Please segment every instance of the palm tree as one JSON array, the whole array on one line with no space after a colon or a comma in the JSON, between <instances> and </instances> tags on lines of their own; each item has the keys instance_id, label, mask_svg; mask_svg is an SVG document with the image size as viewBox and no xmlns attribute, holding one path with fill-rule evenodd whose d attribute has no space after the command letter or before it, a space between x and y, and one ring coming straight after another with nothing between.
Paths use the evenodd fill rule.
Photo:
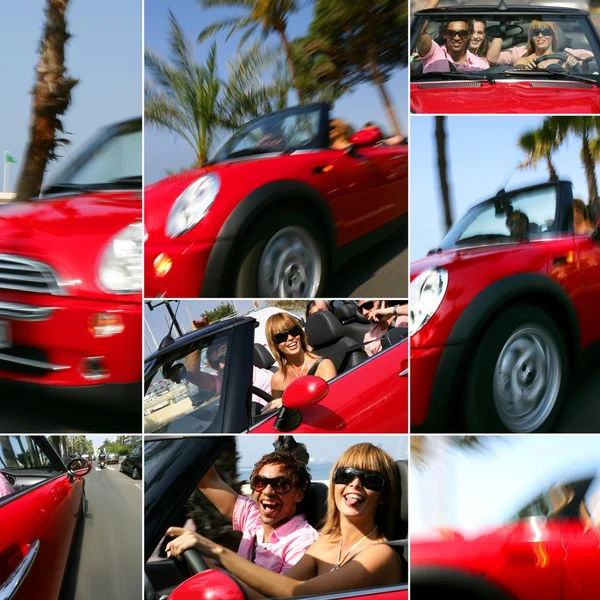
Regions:
<instances>
[{"instance_id":1,"label":"palm tree","mask_svg":"<svg viewBox=\"0 0 600 600\"><path fill-rule=\"evenodd\" d=\"M47 164L51 160L57 158L56 152L57 144L69 142L65 138L57 138L56 132L65 133L59 116L65 113L70 103L72 89L78 83L77 79L66 76L64 49L70 35L67 30L66 15L69 0L47 0L45 9L46 21L39 50L40 58L36 71L37 81L33 90L33 103L29 139L17 188L16 201L27 201L39 194Z\"/></svg>"},{"instance_id":2,"label":"palm tree","mask_svg":"<svg viewBox=\"0 0 600 600\"><path fill-rule=\"evenodd\" d=\"M287 24L290 16L298 11L298 2L294 0L197 0L204 9L224 7L242 9L245 13L241 16L231 17L215 23L204 29L198 36L198 41L203 41L223 30L228 29L227 40L237 31L243 31L239 46L241 48L252 34L259 30L263 41L272 33L279 35L286 57L287 64L291 78L297 91L300 103L305 103L305 94L297 76L295 63L291 45L287 35Z\"/></svg>"},{"instance_id":3,"label":"palm tree","mask_svg":"<svg viewBox=\"0 0 600 600\"><path fill-rule=\"evenodd\" d=\"M518 142L519 147L525 152L526 156L525 160L517 167L521 169L530 168L535 168L539 160L545 160L548 168L550 181L554 181L558 180L558 176L552 160L552 154L557 150L559 146L556 129L548 121L544 121L542 127L528 131L520 136Z\"/></svg>"},{"instance_id":4,"label":"palm tree","mask_svg":"<svg viewBox=\"0 0 600 600\"><path fill-rule=\"evenodd\" d=\"M447 231L451 228L453 221L450 196L447 173L446 144L445 117L441 116L436 116L436 128L435 132L437 152L438 170L443 207Z\"/></svg>"}]
</instances>

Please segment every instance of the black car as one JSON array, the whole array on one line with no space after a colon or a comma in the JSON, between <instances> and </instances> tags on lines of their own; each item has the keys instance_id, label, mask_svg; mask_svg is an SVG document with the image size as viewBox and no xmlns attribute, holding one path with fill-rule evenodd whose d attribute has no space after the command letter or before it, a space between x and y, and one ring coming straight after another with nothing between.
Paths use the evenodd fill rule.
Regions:
<instances>
[{"instance_id":1,"label":"black car","mask_svg":"<svg viewBox=\"0 0 600 600\"><path fill-rule=\"evenodd\" d=\"M189 550L184 553L185 566L180 561L165 558L164 549L166 544L165 533L169 526L183 527L186 521L185 506L201 479L223 451L227 449L231 439L225 436L168 437L155 436L147 438L144 448L146 474L144 489L145 515L144 541L145 579L145 599L153 600L172 592L175 587L181 586L181 591L189 591L187 578L204 571L210 571L209 584L216 592L214 597L226 597L218 593L221 588L230 590L238 585L225 572L210 570L196 550ZM398 460L396 464L399 472L398 489L400 512L393 541L386 542L396 548L403 558L403 582L397 585L380 587L375 590L365 589L360 591L360 596L366 599L389 592L404 592L407 588L408 575L407 550L408 526L408 466L406 460ZM320 482L312 482L306 501L306 518L313 527L318 528L325 519L328 486ZM306 596L307 600L315 600L319 598L333 598L344 600L357 596L357 590L324 595ZM201 582L197 580L189 585L198 586Z\"/></svg>"},{"instance_id":2,"label":"black car","mask_svg":"<svg viewBox=\"0 0 600 600\"><path fill-rule=\"evenodd\" d=\"M142 475L142 446L138 446L131 451L123 460L120 466L120 471L130 475L134 479L141 479Z\"/></svg>"}]
</instances>

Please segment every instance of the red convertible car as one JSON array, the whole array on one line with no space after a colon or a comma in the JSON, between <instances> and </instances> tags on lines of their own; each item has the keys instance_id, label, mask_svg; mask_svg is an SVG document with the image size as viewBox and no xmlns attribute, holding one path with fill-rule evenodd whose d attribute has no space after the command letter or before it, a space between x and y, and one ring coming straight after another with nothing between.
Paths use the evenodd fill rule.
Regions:
<instances>
[{"instance_id":1,"label":"red convertible car","mask_svg":"<svg viewBox=\"0 0 600 600\"><path fill-rule=\"evenodd\" d=\"M520 432L549 431L568 395L569 380L579 361L597 351L600 340L600 320L595 317L595 307L600 300L600 232L598 228L590 235L575 234L574 227L572 184L566 181L557 181L501 193L475 206L453 226L437 248L411 266L411 426L413 431L450 431L456 426L472 432Z\"/></svg>"},{"instance_id":2,"label":"red convertible car","mask_svg":"<svg viewBox=\"0 0 600 600\"><path fill-rule=\"evenodd\" d=\"M380 143L380 135L366 129L355 135L350 146L344 150L329 149L329 104L316 104L290 108L262 117L242 126L207 165L148 186L145 193L145 297L189 298L194 297L320 297L329 272L344 261L407 224L408 198L408 147L406 143L392 146Z\"/></svg>"},{"instance_id":3,"label":"red convertible car","mask_svg":"<svg viewBox=\"0 0 600 600\"><path fill-rule=\"evenodd\" d=\"M498 7L482 6L460 6L425 10L415 13L411 29L411 63L410 105L412 113L446 114L509 113L554 114L598 114L600 110L600 36L588 13L581 10L563 7L515 6L501 2ZM483 21L486 39L490 46L497 43L496 60L466 67L448 59L445 50L448 44L459 44L456 39L447 41L446 24L463 35L463 44L469 31L459 24L468 24L474 21ZM535 65L526 67L516 62L526 55L534 56L533 35L547 35L551 52L535 58ZM420 32L428 35L436 46L426 56L419 56L417 49Z\"/></svg>"},{"instance_id":4,"label":"red convertible car","mask_svg":"<svg viewBox=\"0 0 600 600\"><path fill-rule=\"evenodd\" d=\"M105 128L42 189L40 197L27 202L0 206L0 381L16 383L24 391L54 395L59 399L71 398L119 410L139 410L141 351L142 228L141 217L142 120L136 119Z\"/></svg>"},{"instance_id":5,"label":"red convertible car","mask_svg":"<svg viewBox=\"0 0 600 600\"><path fill-rule=\"evenodd\" d=\"M186 503L203 476L229 443L225 436L175 436L146 438L144 453L145 475L144 501L145 505L145 600L157 600L168 595L169 600L246 600L246 595L231 576L224 570L210 569L201 556L194 548L183 553L184 561L168 559L165 552L165 532L169 526L184 526ZM403 562L403 581L395 585L302 596L306 600L408 600L408 564L406 560L408 529L408 462L400 460L396 462L398 470L398 496L400 508L393 539L388 542L401 555ZM306 499L306 516L309 523L316 528L323 522L326 511L327 484L313 481ZM196 516L210 524L210 516L196 510Z\"/></svg>"},{"instance_id":6,"label":"red convertible car","mask_svg":"<svg viewBox=\"0 0 600 600\"><path fill-rule=\"evenodd\" d=\"M531 600L541 598L548 600L577 600L597 597L600 578L597 567L600 560L600 520L588 500L592 479L583 479L563 485L557 485L534 499L503 526L482 533L473 539L467 539L459 533L446 531L442 539L428 541L412 538L410 546L411 578L411 597L416 600L435 598L482 600Z\"/></svg>"},{"instance_id":7,"label":"red convertible car","mask_svg":"<svg viewBox=\"0 0 600 600\"><path fill-rule=\"evenodd\" d=\"M285 390L281 409L262 414L263 405L273 398L262 389L253 385L255 368L276 372L275 360L267 348L255 342L255 331L259 323L250 316L231 318L162 344L160 349L145 359L145 375L144 424L146 433L280 433L287 430L297 433L406 433L408 428L408 333L406 328L391 329L382 340L382 350L369 358L364 350L364 334L372 327L358 311L354 302L343 302L332 311L320 311L308 317L305 327L308 343L316 354L332 359L338 375L327 382L309 374L299 378ZM210 390L204 388L188 374L187 359L200 354L200 370L219 378L220 388ZM217 374L207 363L206 354L214 351L225 357L225 369Z\"/></svg>"},{"instance_id":8,"label":"red convertible car","mask_svg":"<svg viewBox=\"0 0 600 600\"><path fill-rule=\"evenodd\" d=\"M91 464L83 458L73 459L65 466L56 451L45 437L14 436L0 436L0 526L0 598L8 600L58 600L72 542L78 521L88 511L83 476L91 470Z\"/></svg>"}]
</instances>

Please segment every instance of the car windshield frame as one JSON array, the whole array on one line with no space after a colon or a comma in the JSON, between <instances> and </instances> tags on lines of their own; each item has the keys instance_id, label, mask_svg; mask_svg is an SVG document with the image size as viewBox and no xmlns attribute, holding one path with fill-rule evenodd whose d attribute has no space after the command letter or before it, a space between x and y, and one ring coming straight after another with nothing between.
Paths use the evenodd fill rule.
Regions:
<instances>
[{"instance_id":1,"label":"car windshield frame","mask_svg":"<svg viewBox=\"0 0 600 600\"><path fill-rule=\"evenodd\" d=\"M518 195L554 187L556 191L556 207L555 211L556 229L552 234L552 238L557 234L573 233L572 207L573 203L572 184L568 179L541 183L508 191L502 190L495 196L478 203L472 207L454 224L441 241L436 249L430 251L428 255L439 251L462 250L473 247L486 247L520 243L520 240L516 240L509 236L502 237L498 236L499 242L461 244L456 242L477 217L491 205L509 203L512 198ZM548 239L548 237L536 237L535 239Z\"/></svg>"},{"instance_id":2,"label":"car windshield frame","mask_svg":"<svg viewBox=\"0 0 600 600\"><path fill-rule=\"evenodd\" d=\"M281 150L266 150L244 155L236 158L246 158L268 154L279 155L283 153L290 153L300 150L314 150L325 149L329 147L329 119L330 105L326 103L316 103L288 108L259 117L245 124L233 134L208 162L208 164L215 164L229 160L233 160L237 157L229 157L233 146L256 128L265 123L276 123L291 115L319 112L317 135L309 143L296 147L291 146Z\"/></svg>"},{"instance_id":3,"label":"car windshield frame","mask_svg":"<svg viewBox=\"0 0 600 600\"><path fill-rule=\"evenodd\" d=\"M479 18L488 21L508 21L521 18L550 21L556 22L560 27L560 22L569 19L577 20L581 35L584 35L597 64L600 65L600 36L591 23L588 13L577 9L533 7L510 7L504 11L488 6L462 7L442 9L438 8L415 12L411 27L411 57L415 52L420 30L425 22L434 20L444 22L459 20L467 21ZM534 80L555 78L561 81L569 80L578 81L581 77L582 83L586 80L595 85L600 83L600 69L596 69L597 74L572 71L557 73L543 69L535 70L521 69L506 65L497 65L484 70L459 71L455 74L448 71L433 71L415 76L414 69L410 68L410 83L427 83L441 80L447 82L454 80L458 82L468 79L483 81L501 79L513 80L534 79ZM521 41L514 46L522 46ZM525 26L524 35L528 31ZM411 65L417 62L413 60Z\"/></svg>"},{"instance_id":4,"label":"car windshield frame","mask_svg":"<svg viewBox=\"0 0 600 600\"><path fill-rule=\"evenodd\" d=\"M104 147L118 137L143 132L143 122L140 117L102 128L85 143L70 160L52 176L47 184L43 185L40 195L36 200L43 200L57 193L63 193L71 188L75 193L87 190L94 191L107 191L124 190L141 191L143 186L142 177L143 170L142 159L140 155L140 173L124 178L119 178L105 182L87 183L76 183L72 181L80 171L87 166L97 153Z\"/></svg>"}]
</instances>

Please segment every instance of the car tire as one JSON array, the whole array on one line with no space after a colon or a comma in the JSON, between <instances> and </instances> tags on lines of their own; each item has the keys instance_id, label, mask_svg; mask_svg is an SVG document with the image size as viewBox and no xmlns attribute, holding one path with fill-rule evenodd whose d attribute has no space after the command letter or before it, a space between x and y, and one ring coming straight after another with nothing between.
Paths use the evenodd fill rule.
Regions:
<instances>
[{"instance_id":1,"label":"car tire","mask_svg":"<svg viewBox=\"0 0 600 600\"><path fill-rule=\"evenodd\" d=\"M85 490L84 488L83 492L81 504L81 517L83 518L87 513L89 504L85 494Z\"/></svg>"},{"instance_id":2,"label":"car tire","mask_svg":"<svg viewBox=\"0 0 600 600\"><path fill-rule=\"evenodd\" d=\"M263 217L252 226L246 242L241 246L234 290L236 297L282 297L313 298L322 295L327 274L329 259L320 233L305 215L294 211L280 211Z\"/></svg>"},{"instance_id":3,"label":"car tire","mask_svg":"<svg viewBox=\"0 0 600 600\"><path fill-rule=\"evenodd\" d=\"M131 473L132 479L140 479L141 477L140 472L137 467L134 467L132 470L132 475Z\"/></svg>"},{"instance_id":4,"label":"car tire","mask_svg":"<svg viewBox=\"0 0 600 600\"><path fill-rule=\"evenodd\" d=\"M468 431L476 433L525 433L550 431L566 398L569 376L569 366L566 341L551 316L537 306L520 304L509 308L497 316L479 337L479 341L471 354L472 359L466 382L464 401L464 420Z\"/></svg>"}]
</instances>

